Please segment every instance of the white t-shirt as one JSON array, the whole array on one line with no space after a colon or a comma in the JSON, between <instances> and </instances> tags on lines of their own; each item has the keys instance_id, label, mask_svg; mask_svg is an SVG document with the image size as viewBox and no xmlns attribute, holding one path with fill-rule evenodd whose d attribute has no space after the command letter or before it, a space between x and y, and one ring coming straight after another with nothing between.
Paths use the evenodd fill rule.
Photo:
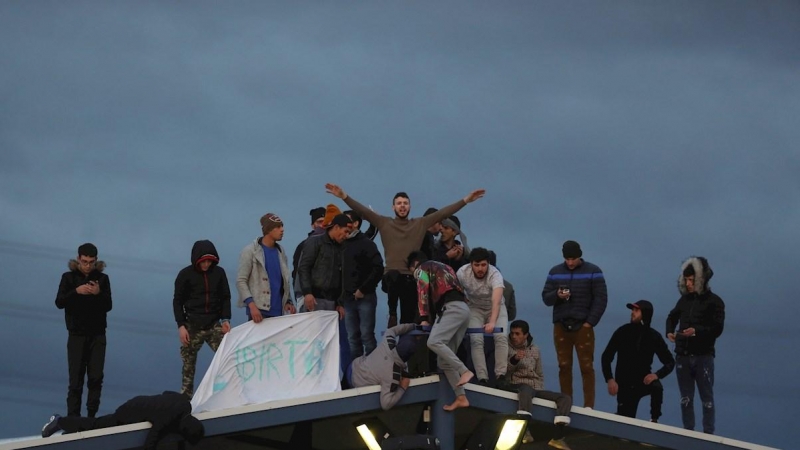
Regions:
<instances>
[{"instance_id":1,"label":"white t-shirt","mask_svg":"<svg viewBox=\"0 0 800 450\"><path fill-rule=\"evenodd\" d=\"M464 264L457 272L457 277L463 288L471 308L488 309L492 309L492 293L495 288L504 288L504 284L502 275L498 269L490 264L486 275L481 279L476 278L472 269L471 264ZM502 296L501 304L505 303Z\"/></svg>"}]
</instances>

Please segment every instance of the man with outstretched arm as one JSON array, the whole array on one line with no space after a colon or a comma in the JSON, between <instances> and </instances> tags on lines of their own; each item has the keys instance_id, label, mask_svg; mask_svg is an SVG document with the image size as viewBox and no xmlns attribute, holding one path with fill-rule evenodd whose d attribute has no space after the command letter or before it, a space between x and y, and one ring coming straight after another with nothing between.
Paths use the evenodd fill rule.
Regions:
<instances>
[{"instance_id":1,"label":"man with outstretched arm","mask_svg":"<svg viewBox=\"0 0 800 450\"><path fill-rule=\"evenodd\" d=\"M400 192L395 195L393 202L394 217L382 216L353 199L340 186L329 183L325 185L326 191L339 198L363 218L378 228L384 249L385 264L384 275L384 288L389 296L389 328L397 323L397 301L399 300L401 312L400 323L414 322L416 300L414 279L404 260L410 252L420 250L428 228L454 214L469 203L483 197L485 190L479 189L472 192L461 200L421 218L409 218L410 208L410 200L407 193Z\"/></svg>"}]
</instances>

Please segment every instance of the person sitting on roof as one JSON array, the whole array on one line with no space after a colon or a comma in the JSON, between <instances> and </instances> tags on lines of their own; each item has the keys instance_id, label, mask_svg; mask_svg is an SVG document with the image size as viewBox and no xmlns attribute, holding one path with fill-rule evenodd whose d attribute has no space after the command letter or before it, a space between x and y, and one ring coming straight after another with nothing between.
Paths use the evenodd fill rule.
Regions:
<instances>
[{"instance_id":1,"label":"person sitting on roof","mask_svg":"<svg viewBox=\"0 0 800 450\"><path fill-rule=\"evenodd\" d=\"M544 390L544 375L539 348L533 343L533 339L529 332L529 326L527 322L522 320L516 320L510 324L508 355L508 375L507 382L499 385L501 389L513 392L518 392L519 406L519 413L530 415L533 397L554 401L556 405L556 415L554 419L555 428L552 439L548 442L549 446L564 450L570 450L564 439L566 426L571 422L569 415L572 405L572 397L562 393ZM527 430L522 443L532 442L533 438Z\"/></svg>"}]
</instances>

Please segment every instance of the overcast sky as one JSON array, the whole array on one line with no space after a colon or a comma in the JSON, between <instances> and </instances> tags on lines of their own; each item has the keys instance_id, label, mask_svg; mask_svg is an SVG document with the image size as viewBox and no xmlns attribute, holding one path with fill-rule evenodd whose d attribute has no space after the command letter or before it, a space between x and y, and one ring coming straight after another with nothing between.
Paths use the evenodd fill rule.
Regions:
<instances>
[{"instance_id":1,"label":"overcast sky","mask_svg":"<svg viewBox=\"0 0 800 450\"><path fill-rule=\"evenodd\" d=\"M188 262L193 241L211 238L221 254L221 265L234 275L240 249L260 233L258 218L268 211L281 215L286 225L285 245L293 250L309 229L308 209L338 200L324 192L324 182L338 183L356 199L388 215L395 191L409 192L413 215L454 201L476 188L486 188L487 195L458 214L471 245L495 249L503 274L516 285L520 317L529 320L544 356L548 388L558 389L550 310L541 303L540 291L549 268L560 261L562 241L573 238L582 244L585 258L605 270L610 304L597 329L596 361L613 331L628 320L627 302L646 297L656 305L655 326L663 332L665 316L679 296L675 285L682 259L692 255L707 256L716 274L710 285L727 304L726 330L718 342L716 369L717 432L722 435L779 447L794 445L800 434L790 419L800 398L796 383L800 368L790 349L800 345L795 324L799 311L792 258L797 254L800 190L800 6L794 2L384 2L323 3L247 2L4 2L0 8L0 252L9 264L0 274L0 409L0 438L35 433L52 412L65 412L67 377L64 314L53 306L59 278L80 243L97 243L112 283L114 310L109 314L108 351L101 413L108 413L130 396L180 388L180 361L171 305L174 276ZM664 424L681 425L675 374L665 380ZM598 410L616 410L598 375ZM243 310L234 309L234 324L243 323ZM385 326L385 296L377 320ZM206 368L212 355L205 349L200 364ZM639 417L646 417L646 400L639 407Z\"/></svg>"}]
</instances>

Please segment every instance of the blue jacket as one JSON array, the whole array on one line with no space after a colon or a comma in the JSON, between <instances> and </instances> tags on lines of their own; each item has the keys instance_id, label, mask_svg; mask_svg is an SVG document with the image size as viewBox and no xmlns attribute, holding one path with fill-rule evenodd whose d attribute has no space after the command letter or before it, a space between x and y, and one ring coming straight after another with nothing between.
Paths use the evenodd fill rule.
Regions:
<instances>
[{"instance_id":1,"label":"blue jacket","mask_svg":"<svg viewBox=\"0 0 800 450\"><path fill-rule=\"evenodd\" d=\"M565 263L558 264L550 270L542 292L542 299L546 306L553 306L553 323L562 323L580 326L583 322L587 322L594 327L598 324L607 306L607 289L603 273L599 267L582 259L582 263L571 271ZM560 286L567 286L570 290L570 297L566 300L558 299L557 292Z\"/></svg>"}]
</instances>

